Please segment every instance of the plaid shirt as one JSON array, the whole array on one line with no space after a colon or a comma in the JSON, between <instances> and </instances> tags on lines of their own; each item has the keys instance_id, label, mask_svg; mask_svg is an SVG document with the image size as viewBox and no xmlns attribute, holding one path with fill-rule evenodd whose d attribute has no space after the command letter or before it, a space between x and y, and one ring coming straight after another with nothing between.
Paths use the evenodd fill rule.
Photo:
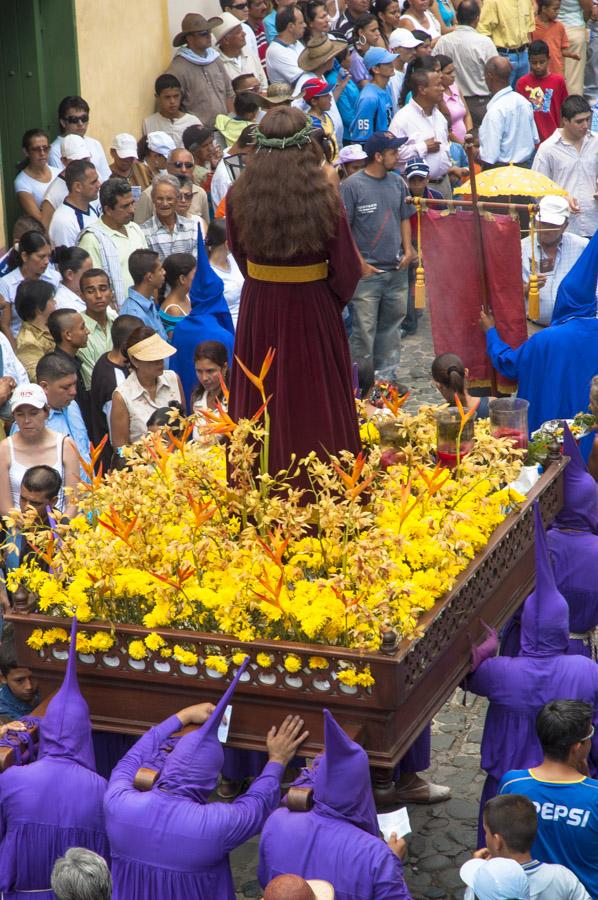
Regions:
<instances>
[{"instance_id":1,"label":"plaid shirt","mask_svg":"<svg viewBox=\"0 0 598 900\"><path fill-rule=\"evenodd\" d=\"M146 239L148 247L158 253L161 261L173 253L190 253L197 256L197 227L196 223L177 214L175 226L172 232L162 225L155 215L140 226Z\"/></svg>"}]
</instances>

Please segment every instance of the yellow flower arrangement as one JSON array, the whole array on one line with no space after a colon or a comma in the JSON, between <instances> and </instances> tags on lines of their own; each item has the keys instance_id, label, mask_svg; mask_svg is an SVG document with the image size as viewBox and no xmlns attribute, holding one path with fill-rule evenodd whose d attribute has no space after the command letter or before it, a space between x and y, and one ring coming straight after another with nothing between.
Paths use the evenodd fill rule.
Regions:
<instances>
[{"instance_id":1,"label":"yellow flower arrangement","mask_svg":"<svg viewBox=\"0 0 598 900\"><path fill-rule=\"evenodd\" d=\"M128 451L128 468L92 482L81 504L80 515L53 531L30 534L48 557L51 573L42 570L33 556L6 577L12 591L20 584L39 595L40 611L59 616L76 614L81 622L105 621L115 630L121 622L149 630L146 636L128 643L130 658L141 661L153 653L192 668L200 658L182 636L178 644L153 629L222 634L243 644L262 639L324 644L369 652L379 649L384 632L391 628L400 640L417 636L419 616L455 585L455 580L521 498L505 486L518 477L522 455L508 440L493 438L485 421L476 421L474 447L454 472L436 467L430 451L435 445L434 407L423 407L415 417L397 407L392 416L364 425L370 445L367 455L342 454L324 462L313 453L293 465L304 469L313 490L304 496L290 473L255 472L260 445L268 435L261 421L233 423L211 412L210 430L229 434L228 456L232 479L227 483L224 447L196 442L168 447L160 434L152 435ZM218 648L203 650L205 666L224 675L248 655L240 646L226 653ZM35 629L28 640L35 651L69 640L64 629ZM342 684L367 688L374 682L369 670L347 665L336 674ZM401 458L386 471L380 465L381 445L389 424ZM81 647L88 653L108 651L115 641L109 631L81 637ZM300 657L292 653L283 658L286 672L296 673L304 666ZM328 659L312 654L306 662L311 671L330 669ZM275 658L269 653L250 654L260 668L271 668Z\"/></svg>"}]
</instances>

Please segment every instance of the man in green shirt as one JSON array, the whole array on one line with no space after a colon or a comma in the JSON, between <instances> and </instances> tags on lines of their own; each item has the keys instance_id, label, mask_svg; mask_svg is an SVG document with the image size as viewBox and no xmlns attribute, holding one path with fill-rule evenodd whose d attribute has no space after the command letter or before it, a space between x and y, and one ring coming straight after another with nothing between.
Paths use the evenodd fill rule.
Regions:
<instances>
[{"instance_id":1,"label":"man in green shirt","mask_svg":"<svg viewBox=\"0 0 598 900\"><path fill-rule=\"evenodd\" d=\"M86 390L90 389L93 369L98 359L104 354L112 350L111 325L117 315L113 307L114 299L109 277L103 269L92 268L82 274L80 284L80 290L87 309L82 315L89 333L87 345L79 350L77 355L81 361L81 370Z\"/></svg>"}]
</instances>

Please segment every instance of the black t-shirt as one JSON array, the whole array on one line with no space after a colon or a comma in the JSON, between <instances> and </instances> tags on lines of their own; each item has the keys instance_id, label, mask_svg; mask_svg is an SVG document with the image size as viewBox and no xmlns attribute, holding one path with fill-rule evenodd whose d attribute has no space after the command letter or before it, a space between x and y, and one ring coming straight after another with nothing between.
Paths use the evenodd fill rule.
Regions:
<instances>
[{"instance_id":1,"label":"black t-shirt","mask_svg":"<svg viewBox=\"0 0 598 900\"><path fill-rule=\"evenodd\" d=\"M117 373L122 373L123 379L119 379L119 383L130 374L126 367L117 365L110 361L106 352L97 361L93 369L91 383L90 395L91 417L91 434L94 445L98 444L105 435L109 434L108 422L104 408L107 403L111 401L113 392L117 386ZM108 440L101 457L105 472L108 468L112 455L112 448Z\"/></svg>"}]
</instances>

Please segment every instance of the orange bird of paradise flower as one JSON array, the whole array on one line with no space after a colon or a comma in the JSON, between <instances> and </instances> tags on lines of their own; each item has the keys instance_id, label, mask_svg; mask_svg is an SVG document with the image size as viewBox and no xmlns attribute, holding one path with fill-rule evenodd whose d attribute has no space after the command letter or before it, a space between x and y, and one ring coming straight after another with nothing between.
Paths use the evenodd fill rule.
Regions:
<instances>
[{"instance_id":1,"label":"orange bird of paradise flower","mask_svg":"<svg viewBox=\"0 0 598 900\"><path fill-rule=\"evenodd\" d=\"M390 397L388 398L382 395L382 401L385 407L391 411L396 416L399 410L410 396L410 392L408 391L400 397L397 390L394 386L389 385L388 390Z\"/></svg>"},{"instance_id":2,"label":"orange bird of paradise flower","mask_svg":"<svg viewBox=\"0 0 598 900\"><path fill-rule=\"evenodd\" d=\"M374 473L358 484L360 478L365 464L365 456L361 451L355 460L350 476L336 463L332 461L332 466L339 476L345 487L345 495L347 499L352 500L356 499L372 482L375 477Z\"/></svg>"},{"instance_id":3,"label":"orange bird of paradise flower","mask_svg":"<svg viewBox=\"0 0 598 900\"><path fill-rule=\"evenodd\" d=\"M464 427L468 420L472 418L480 402L480 398L475 398L470 408L469 407L466 413L458 395L455 393L454 397L456 406L459 411L461 422L461 426Z\"/></svg>"},{"instance_id":4,"label":"orange bird of paradise flower","mask_svg":"<svg viewBox=\"0 0 598 900\"><path fill-rule=\"evenodd\" d=\"M273 362L276 352L275 348L270 347L267 352L260 369L259 375L253 374L235 354L235 358L245 375L258 390L262 396L262 400L266 403L266 398L264 382Z\"/></svg>"}]
</instances>

